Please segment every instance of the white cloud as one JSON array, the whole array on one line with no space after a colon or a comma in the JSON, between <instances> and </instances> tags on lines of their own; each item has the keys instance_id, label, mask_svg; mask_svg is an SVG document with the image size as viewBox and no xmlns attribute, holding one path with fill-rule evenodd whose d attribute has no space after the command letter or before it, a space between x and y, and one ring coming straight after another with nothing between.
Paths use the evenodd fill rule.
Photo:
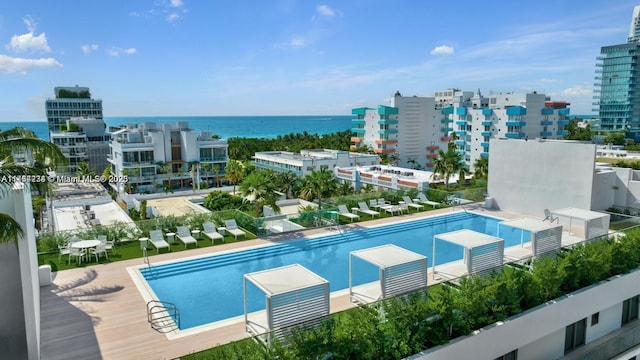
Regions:
<instances>
[{"instance_id":1,"label":"white cloud","mask_svg":"<svg viewBox=\"0 0 640 360\"><path fill-rule=\"evenodd\" d=\"M114 56L116 57L122 54L123 55L133 55L137 53L137 50L134 48L129 48L125 49L117 47L113 47L109 49L108 48L107 52L110 56Z\"/></svg>"},{"instance_id":2,"label":"white cloud","mask_svg":"<svg viewBox=\"0 0 640 360\"><path fill-rule=\"evenodd\" d=\"M562 97L563 96L588 96L592 94L592 90L587 88L585 88L579 85L575 85L571 87L563 90L561 92Z\"/></svg>"},{"instance_id":3,"label":"white cloud","mask_svg":"<svg viewBox=\"0 0 640 360\"><path fill-rule=\"evenodd\" d=\"M37 25L33 19L32 20L31 16L27 15L28 16L24 18L23 21L27 27L28 31L32 33L35 32L36 27Z\"/></svg>"},{"instance_id":4,"label":"white cloud","mask_svg":"<svg viewBox=\"0 0 640 360\"><path fill-rule=\"evenodd\" d=\"M6 45L6 48L15 52L24 52L28 51L37 52L50 52L51 50L48 44L46 36L44 32L34 37L34 33L37 25L33 19L29 15L23 19L23 21L27 28L28 32L24 34L12 36L10 43Z\"/></svg>"},{"instance_id":5,"label":"white cloud","mask_svg":"<svg viewBox=\"0 0 640 360\"><path fill-rule=\"evenodd\" d=\"M293 47L302 47L306 45L306 39L300 36L295 36L297 37L293 37L290 42L289 45Z\"/></svg>"},{"instance_id":6,"label":"white cloud","mask_svg":"<svg viewBox=\"0 0 640 360\"><path fill-rule=\"evenodd\" d=\"M442 45L434 48L430 53L432 55L453 55L454 53L454 48L449 46L443 45Z\"/></svg>"},{"instance_id":7,"label":"white cloud","mask_svg":"<svg viewBox=\"0 0 640 360\"><path fill-rule=\"evenodd\" d=\"M169 22L173 22L179 19L180 17L181 16L176 13L171 13L166 17L166 21Z\"/></svg>"},{"instance_id":8,"label":"white cloud","mask_svg":"<svg viewBox=\"0 0 640 360\"><path fill-rule=\"evenodd\" d=\"M25 74L31 70L35 68L61 68L62 64L53 58L49 58L31 59L11 57L6 55L0 55L0 72L9 73L18 73Z\"/></svg>"},{"instance_id":9,"label":"white cloud","mask_svg":"<svg viewBox=\"0 0 640 360\"><path fill-rule=\"evenodd\" d=\"M86 44L81 47L83 53L86 54L90 54L90 53L98 50L99 48L100 47L96 44Z\"/></svg>"},{"instance_id":10,"label":"white cloud","mask_svg":"<svg viewBox=\"0 0 640 360\"><path fill-rule=\"evenodd\" d=\"M328 6L323 4L324 5L318 5L316 8L317 13L323 16L332 17L333 17L336 15L336 11L332 9Z\"/></svg>"},{"instance_id":11,"label":"white cloud","mask_svg":"<svg viewBox=\"0 0 640 360\"><path fill-rule=\"evenodd\" d=\"M182 7L184 4L182 0L170 0L170 5L173 7Z\"/></svg>"},{"instance_id":12,"label":"white cloud","mask_svg":"<svg viewBox=\"0 0 640 360\"><path fill-rule=\"evenodd\" d=\"M559 81L557 79L549 78L541 78L539 81L543 83L554 83Z\"/></svg>"}]
</instances>

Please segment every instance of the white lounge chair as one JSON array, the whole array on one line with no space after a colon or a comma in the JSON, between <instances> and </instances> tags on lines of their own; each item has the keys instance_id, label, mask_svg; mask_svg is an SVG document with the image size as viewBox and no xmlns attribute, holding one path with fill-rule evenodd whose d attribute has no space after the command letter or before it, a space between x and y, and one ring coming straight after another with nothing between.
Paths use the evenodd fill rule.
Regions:
<instances>
[{"instance_id":1,"label":"white lounge chair","mask_svg":"<svg viewBox=\"0 0 640 360\"><path fill-rule=\"evenodd\" d=\"M379 215L381 214L377 211L372 210L367 206L366 202L362 201L358 203L359 207L359 211L369 215L373 217L377 216L375 215Z\"/></svg>"},{"instance_id":2,"label":"white lounge chair","mask_svg":"<svg viewBox=\"0 0 640 360\"><path fill-rule=\"evenodd\" d=\"M350 221L353 221L355 219L360 219L360 216L356 214L349 212L345 205L339 205L338 208L339 215L345 216L346 217L350 219Z\"/></svg>"},{"instance_id":3,"label":"white lounge chair","mask_svg":"<svg viewBox=\"0 0 640 360\"><path fill-rule=\"evenodd\" d=\"M554 221L558 223L559 223L559 217L557 216L554 217L550 211L549 209L544 209L545 218L542 220L544 221L548 220L553 223Z\"/></svg>"},{"instance_id":4,"label":"white lounge chair","mask_svg":"<svg viewBox=\"0 0 640 360\"><path fill-rule=\"evenodd\" d=\"M405 203L408 207L412 207L418 209L416 210L421 210L425 207L424 206L413 202L411 198L407 196L403 196L403 199Z\"/></svg>"},{"instance_id":5,"label":"white lounge chair","mask_svg":"<svg viewBox=\"0 0 640 360\"><path fill-rule=\"evenodd\" d=\"M178 226L177 229L177 237L185 246L186 249L189 244L195 244L196 248L197 246L197 239L193 238L189 229L187 226Z\"/></svg>"},{"instance_id":6,"label":"white lounge chair","mask_svg":"<svg viewBox=\"0 0 640 360\"><path fill-rule=\"evenodd\" d=\"M379 209L380 207L380 206L377 199L373 199L369 200L369 207L375 209Z\"/></svg>"},{"instance_id":7,"label":"white lounge chair","mask_svg":"<svg viewBox=\"0 0 640 360\"><path fill-rule=\"evenodd\" d=\"M417 199L414 199L414 201L419 202L424 204L433 206L433 208L434 208L440 205L440 203L433 201L429 200L424 193L419 193Z\"/></svg>"},{"instance_id":8,"label":"white lounge chair","mask_svg":"<svg viewBox=\"0 0 640 360\"><path fill-rule=\"evenodd\" d=\"M221 234L217 232L216 227L213 223L209 222L205 222L204 224L203 222L203 231L205 236L212 240L212 244L215 243L215 240L222 240L223 243L224 241L224 236Z\"/></svg>"},{"instance_id":9,"label":"white lounge chair","mask_svg":"<svg viewBox=\"0 0 640 360\"><path fill-rule=\"evenodd\" d=\"M237 241L238 236L245 236L246 238L246 233L238 227L237 223L236 223L235 219L228 219L230 220L225 220L225 224L226 230L227 231L233 235Z\"/></svg>"},{"instance_id":10,"label":"white lounge chair","mask_svg":"<svg viewBox=\"0 0 640 360\"><path fill-rule=\"evenodd\" d=\"M150 241L156 249L159 254L160 248L165 248L171 251L170 246L170 244L164 240L163 234L161 230L151 230L150 233Z\"/></svg>"}]
</instances>

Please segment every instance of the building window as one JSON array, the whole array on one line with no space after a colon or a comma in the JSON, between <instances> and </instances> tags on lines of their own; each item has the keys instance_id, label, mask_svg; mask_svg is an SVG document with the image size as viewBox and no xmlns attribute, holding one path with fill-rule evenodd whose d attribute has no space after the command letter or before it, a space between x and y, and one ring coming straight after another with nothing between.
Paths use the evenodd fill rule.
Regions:
<instances>
[{"instance_id":1,"label":"building window","mask_svg":"<svg viewBox=\"0 0 640 360\"><path fill-rule=\"evenodd\" d=\"M621 327L633 320L638 319L638 306L640 295L635 296L623 302Z\"/></svg>"},{"instance_id":2,"label":"building window","mask_svg":"<svg viewBox=\"0 0 640 360\"><path fill-rule=\"evenodd\" d=\"M591 326L597 325L599 322L599 312L592 314L591 319Z\"/></svg>"},{"instance_id":3,"label":"building window","mask_svg":"<svg viewBox=\"0 0 640 360\"><path fill-rule=\"evenodd\" d=\"M565 344L564 353L566 354L585 344L586 338L586 318L581 320L566 327L565 336Z\"/></svg>"},{"instance_id":4,"label":"building window","mask_svg":"<svg viewBox=\"0 0 640 360\"><path fill-rule=\"evenodd\" d=\"M517 360L518 350L516 349L512 351L497 358L494 360Z\"/></svg>"}]
</instances>

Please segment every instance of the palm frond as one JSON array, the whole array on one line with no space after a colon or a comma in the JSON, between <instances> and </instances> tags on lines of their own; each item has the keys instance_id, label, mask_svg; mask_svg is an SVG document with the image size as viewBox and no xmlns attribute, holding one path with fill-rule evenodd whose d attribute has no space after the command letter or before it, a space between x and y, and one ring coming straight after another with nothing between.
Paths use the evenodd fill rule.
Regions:
<instances>
[{"instance_id":1,"label":"palm frond","mask_svg":"<svg viewBox=\"0 0 640 360\"><path fill-rule=\"evenodd\" d=\"M19 236L23 235L22 229L19 223L8 215L0 212L0 243L17 243Z\"/></svg>"}]
</instances>

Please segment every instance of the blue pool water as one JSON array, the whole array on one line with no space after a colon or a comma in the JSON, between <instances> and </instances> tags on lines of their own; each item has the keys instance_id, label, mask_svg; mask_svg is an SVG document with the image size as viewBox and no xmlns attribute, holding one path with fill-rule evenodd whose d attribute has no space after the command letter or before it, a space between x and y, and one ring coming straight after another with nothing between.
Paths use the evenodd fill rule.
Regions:
<instances>
[{"instance_id":1,"label":"blue pool water","mask_svg":"<svg viewBox=\"0 0 640 360\"><path fill-rule=\"evenodd\" d=\"M393 244L411 251L427 256L431 267L433 235L457 230L468 229L496 236L499 219L463 212L366 229L361 229L310 239L290 241L282 244L154 266L149 270L145 268L140 270L159 300L175 303L181 314L181 328L185 329L226 319L244 314L243 274L250 273L297 263L329 281L331 292L349 288L349 255L351 251L389 244ZM443 241L438 241L436 249L436 262L440 264L462 259L463 247ZM365 262L354 263L354 285L378 280L378 270ZM256 289L249 288L248 295L249 311L257 311L265 308L265 295ZM510 227L501 227L499 236L505 240L505 247L521 243L521 231ZM523 238L529 239L528 232Z\"/></svg>"}]
</instances>

